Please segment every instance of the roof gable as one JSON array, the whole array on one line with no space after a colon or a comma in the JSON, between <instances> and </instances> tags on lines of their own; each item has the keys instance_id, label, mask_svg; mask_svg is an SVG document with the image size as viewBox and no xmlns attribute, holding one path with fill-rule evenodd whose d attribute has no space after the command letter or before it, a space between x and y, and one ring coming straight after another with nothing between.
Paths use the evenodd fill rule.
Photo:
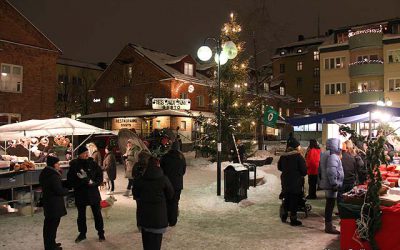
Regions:
<instances>
[{"instance_id":1,"label":"roof gable","mask_svg":"<svg viewBox=\"0 0 400 250\"><path fill-rule=\"evenodd\" d=\"M0 39L12 42L26 45L36 47L42 48L54 51L61 52L61 50L53 43L20 12L6 0L0 0Z\"/></svg>"}]
</instances>

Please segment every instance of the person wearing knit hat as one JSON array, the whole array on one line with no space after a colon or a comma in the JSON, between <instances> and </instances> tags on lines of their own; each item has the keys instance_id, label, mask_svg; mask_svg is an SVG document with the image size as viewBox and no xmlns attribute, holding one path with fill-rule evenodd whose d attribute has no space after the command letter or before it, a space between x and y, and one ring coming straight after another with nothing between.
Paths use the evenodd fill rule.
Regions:
<instances>
[{"instance_id":1,"label":"person wearing knit hat","mask_svg":"<svg viewBox=\"0 0 400 250\"><path fill-rule=\"evenodd\" d=\"M101 198L98 186L103 183L103 172L100 166L91 158L90 159L88 149L84 146L82 146L77 149L78 154L78 158L70 161L70 169L67 175L67 181L74 189L75 202L78 212L78 217L77 221L79 234L74 242L78 243L86 239L87 228L86 221L86 207L90 205L95 222L95 227L98 232L99 240L101 242L105 240L104 231L104 225L100 206Z\"/></svg>"},{"instance_id":2,"label":"person wearing knit hat","mask_svg":"<svg viewBox=\"0 0 400 250\"><path fill-rule=\"evenodd\" d=\"M297 219L297 215L298 205L301 200L303 196L304 177L307 175L307 171L306 164L305 160L301 154L300 149L301 151L300 143L292 136L287 143L287 148L286 152L282 154L278 162L278 170L282 172L281 177L281 183L283 199L283 204L284 211L281 215L281 221L285 223L290 211L290 226L299 226L303 224Z\"/></svg>"},{"instance_id":3,"label":"person wearing knit hat","mask_svg":"<svg viewBox=\"0 0 400 250\"><path fill-rule=\"evenodd\" d=\"M46 161L48 166L44 168L40 174L39 178L39 182L42 188L42 200L44 215L45 216L43 228L43 236L45 249L62 249L60 243L56 243L56 239L57 229L59 225L61 217L66 215L67 213L65 206L64 198L68 193L68 189L63 188L61 178L59 161L58 157L48 156Z\"/></svg>"}]
</instances>

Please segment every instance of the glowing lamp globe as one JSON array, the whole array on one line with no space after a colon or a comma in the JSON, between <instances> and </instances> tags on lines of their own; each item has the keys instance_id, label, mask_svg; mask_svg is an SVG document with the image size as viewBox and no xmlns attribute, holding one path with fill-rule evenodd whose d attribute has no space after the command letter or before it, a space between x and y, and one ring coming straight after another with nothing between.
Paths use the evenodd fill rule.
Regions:
<instances>
[{"instance_id":1,"label":"glowing lamp globe","mask_svg":"<svg viewBox=\"0 0 400 250\"><path fill-rule=\"evenodd\" d=\"M108 100L109 105L110 104L114 104L115 100L114 97L109 97Z\"/></svg>"},{"instance_id":2,"label":"glowing lamp globe","mask_svg":"<svg viewBox=\"0 0 400 250\"><path fill-rule=\"evenodd\" d=\"M227 63L228 59L228 55L225 53L227 52L221 51L220 56L217 54L216 53L214 58L216 63L218 63L219 60L220 64L221 65L225 65L223 64Z\"/></svg>"},{"instance_id":3,"label":"glowing lamp globe","mask_svg":"<svg viewBox=\"0 0 400 250\"><path fill-rule=\"evenodd\" d=\"M207 46L202 46L198 49L197 54L198 58L202 61L206 61L210 60L211 56L212 58L212 53L211 49Z\"/></svg>"},{"instance_id":4,"label":"glowing lamp globe","mask_svg":"<svg viewBox=\"0 0 400 250\"><path fill-rule=\"evenodd\" d=\"M385 103L381 100L379 100L379 102L378 100L376 104L379 106L385 106Z\"/></svg>"},{"instance_id":5,"label":"glowing lamp globe","mask_svg":"<svg viewBox=\"0 0 400 250\"><path fill-rule=\"evenodd\" d=\"M238 52L238 50L234 42L230 41L228 41L224 43L223 48L223 52L224 50L228 57L228 59L233 59L237 56Z\"/></svg>"},{"instance_id":6,"label":"glowing lamp globe","mask_svg":"<svg viewBox=\"0 0 400 250\"><path fill-rule=\"evenodd\" d=\"M386 105L388 106L392 106L393 102L391 100L387 100L389 101L386 101Z\"/></svg>"}]
</instances>

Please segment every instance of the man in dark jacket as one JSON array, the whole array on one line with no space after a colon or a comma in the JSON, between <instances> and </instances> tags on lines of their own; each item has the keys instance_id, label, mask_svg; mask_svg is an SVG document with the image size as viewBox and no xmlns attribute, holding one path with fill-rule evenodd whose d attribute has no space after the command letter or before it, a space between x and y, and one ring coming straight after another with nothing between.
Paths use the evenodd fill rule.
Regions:
<instances>
[{"instance_id":1,"label":"man in dark jacket","mask_svg":"<svg viewBox=\"0 0 400 250\"><path fill-rule=\"evenodd\" d=\"M286 152L281 156L278 162L278 169L282 172L281 177L282 192L284 197L284 202L285 210L290 212L290 225L294 226L298 226L303 224L297 220L297 215L298 205L303 195L304 178L307 174L306 162L300 152L300 145L298 141L293 137L289 142ZM287 215L285 215L281 218L284 223L286 221Z\"/></svg>"},{"instance_id":2,"label":"man in dark jacket","mask_svg":"<svg viewBox=\"0 0 400 250\"><path fill-rule=\"evenodd\" d=\"M137 209L137 215L139 219L139 225L141 229L143 246L144 250L157 250L161 248L162 237L168 226L167 204L167 200L172 199L174 191L170 181L163 173L162 169L158 165L158 160L152 156L149 160L148 165L142 177L135 181L133 185L134 198L135 198L138 204Z\"/></svg>"},{"instance_id":3,"label":"man in dark jacket","mask_svg":"<svg viewBox=\"0 0 400 250\"><path fill-rule=\"evenodd\" d=\"M43 169L39 177L39 182L42 188L43 195L42 198L43 207L45 219L43 229L43 234L45 250L62 249L60 243L56 243L56 239L57 229L59 225L61 217L67 214L64 201L64 196L68 195L68 189L63 188L61 178L59 159L55 157L49 156L47 158L47 167Z\"/></svg>"},{"instance_id":4,"label":"man in dark jacket","mask_svg":"<svg viewBox=\"0 0 400 250\"><path fill-rule=\"evenodd\" d=\"M82 145L78 150L78 158L71 161L70 164L70 169L67 178L69 185L74 188L75 202L78 212L78 217L77 221L79 234L75 241L77 243L86 239L87 226L86 223L86 207L91 206L95 223L95 227L98 232L99 241L105 241L103 219L102 217L100 204L101 198L98 187L103 182L103 176L102 169L92 159L88 157L88 149Z\"/></svg>"},{"instance_id":5,"label":"man in dark jacket","mask_svg":"<svg viewBox=\"0 0 400 250\"><path fill-rule=\"evenodd\" d=\"M171 148L161 159L160 165L164 173L169 179L174 189L174 197L170 200L167 201L168 215L169 226L174 226L176 225L179 212L179 203L181 192L183 188L183 177L186 171L186 163L184 155L179 151L179 143L180 142L176 141L172 144Z\"/></svg>"}]
</instances>

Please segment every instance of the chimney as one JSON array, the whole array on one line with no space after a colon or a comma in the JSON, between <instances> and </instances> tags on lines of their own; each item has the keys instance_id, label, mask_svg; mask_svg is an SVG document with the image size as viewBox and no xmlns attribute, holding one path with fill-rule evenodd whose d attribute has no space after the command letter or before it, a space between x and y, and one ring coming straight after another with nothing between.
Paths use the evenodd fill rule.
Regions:
<instances>
[{"instance_id":1,"label":"chimney","mask_svg":"<svg viewBox=\"0 0 400 250\"><path fill-rule=\"evenodd\" d=\"M298 41L303 41L304 39L304 35L298 35Z\"/></svg>"}]
</instances>

